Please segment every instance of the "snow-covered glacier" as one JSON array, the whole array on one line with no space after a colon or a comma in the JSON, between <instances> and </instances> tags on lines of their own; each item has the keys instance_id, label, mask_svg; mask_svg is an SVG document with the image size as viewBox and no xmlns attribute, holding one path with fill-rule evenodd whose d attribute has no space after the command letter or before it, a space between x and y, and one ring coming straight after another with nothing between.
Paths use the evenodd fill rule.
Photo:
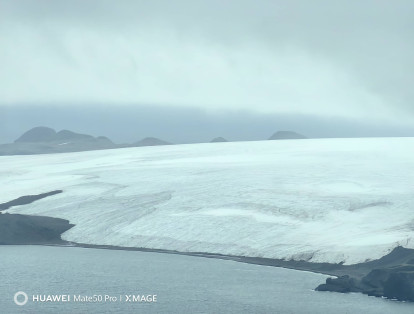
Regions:
<instances>
[{"instance_id":1,"label":"snow-covered glacier","mask_svg":"<svg viewBox=\"0 0 414 314\"><path fill-rule=\"evenodd\" d=\"M413 248L414 224L414 138L365 138L361 139L322 139L195 144L131 148L62 154L0 157L0 204L24 195L37 194L59 189L65 192L26 205L10 208L8 212L64 218L77 225L62 235L65 240L84 243L205 252L290 259L303 259L315 262L343 262L350 264L381 257L398 245Z\"/></svg>"}]
</instances>

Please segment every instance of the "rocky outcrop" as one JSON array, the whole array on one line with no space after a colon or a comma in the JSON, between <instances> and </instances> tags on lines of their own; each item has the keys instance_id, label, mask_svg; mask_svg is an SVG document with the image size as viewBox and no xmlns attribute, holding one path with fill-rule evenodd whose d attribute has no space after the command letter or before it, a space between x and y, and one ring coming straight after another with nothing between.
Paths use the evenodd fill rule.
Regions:
<instances>
[{"instance_id":1,"label":"rocky outcrop","mask_svg":"<svg viewBox=\"0 0 414 314\"><path fill-rule=\"evenodd\" d=\"M383 296L391 299L395 299L403 301L414 301L414 264L409 265L403 265L391 268L375 269L366 276L362 278L361 282L363 289L362 293L375 296Z\"/></svg>"},{"instance_id":2,"label":"rocky outcrop","mask_svg":"<svg viewBox=\"0 0 414 314\"><path fill-rule=\"evenodd\" d=\"M325 283L316 288L317 291L329 291L345 293L352 292L360 292L371 296L384 297L397 300L414 302L414 263L392 267L382 268L372 270L365 276L360 279L351 277L347 275L336 278L328 278Z\"/></svg>"},{"instance_id":3,"label":"rocky outcrop","mask_svg":"<svg viewBox=\"0 0 414 314\"><path fill-rule=\"evenodd\" d=\"M355 278L351 278L350 276L346 275L335 278L328 278L326 279L326 283L324 284L319 285L315 290L320 291L327 291L338 292L342 293L355 292L356 287L357 283Z\"/></svg>"}]
</instances>

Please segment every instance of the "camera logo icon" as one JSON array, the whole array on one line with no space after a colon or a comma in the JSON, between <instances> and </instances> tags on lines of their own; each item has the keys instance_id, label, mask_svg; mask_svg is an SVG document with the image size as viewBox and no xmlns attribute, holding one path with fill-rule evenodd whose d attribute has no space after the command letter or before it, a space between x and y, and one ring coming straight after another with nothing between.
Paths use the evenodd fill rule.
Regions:
<instances>
[{"instance_id":1,"label":"camera logo icon","mask_svg":"<svg viewBox=\"0 0 414 314\"><path fill-rule=\"evenodd\" d=\"M28 296L25 292L19 291L14 296L14 301L16 305L21 306L25 305L28 301ZM21 297L23 297L23 301L22 299Z\"/></svg>"}]
</instances>

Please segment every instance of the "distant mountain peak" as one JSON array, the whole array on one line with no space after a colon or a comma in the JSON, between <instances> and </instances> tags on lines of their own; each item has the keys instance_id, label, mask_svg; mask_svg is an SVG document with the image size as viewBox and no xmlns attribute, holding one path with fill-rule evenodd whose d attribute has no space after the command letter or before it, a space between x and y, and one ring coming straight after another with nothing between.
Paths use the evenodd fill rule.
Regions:
<instances>
[{"instance_id":1,"label":"distant mountain peak","mask_svg":"<svg viewBox=\"0 0 414 314\"><path fill-rule=\"evenodd\" d=\"M45 143L63 141L72 141L95 140L103 140L103 137L94 138L94 137L90 135L77 133L69 130L62 130L58 132L51 128L42 126L40 126L31 129L18 138L14 143L37 143L41 142ZM110 141L108 138L104 138L105 141Z\"/></svg>"},{"instance_id":2,"label":"distant mountain peak","mask_svg":"<svg viewBox=\"0 0 414 314\"><path fill-rule=\"evenodd\" d=\"M307 139L307 137L298 133L291 131L279 131L275 133L268 139L271 140L279 140L296 139Z\"/></svg>"},{"instance_id":3,"label":"distant mountain peak","mask_svg":"<svg viewBox=\"0 0 414 314\"><path fill-rule=\"evenodd\" d=\"M171 143L167 142L157 138L151 137L147 137L133 144L132 146L150 146L167 145L171 145Z\"/></svg>"},{"instance_id":4,"label":"distant mountain peak","mask_svg":"<svg viewBox=\"0 0 414 314\"><path fill-rule=\"evenodd\" d=\"M222 137L217 137L213 139L209 142L211 143L226 142L227 142L229 141Z\"/></svg>"},{"instance_id":5,"label":"distant mountain peak","mask_svg":"<svg viewBox=\"0 0 414 314\"><path fill-rule=\"evenodd\" d=\"M37 154L56 153L73 152L94 150L115 148L120 147L105 137L94 137L90 135L77 133L67 130L62 130L57 132L52 128L41 126L30 129L11 144L0 145L0 155L18 155Z\"/></svg>"},{"instance_id":6,"label":"distant mountain peak","mask_svg":"<svg viewBox=\"0 0 414 314\"><path fill-rule=\"evenodd\" d=\"M30 129L26 132L17 139L15 141L16 143L23 142L21 143L30 142L46 142L54 140L56 137L56 132L54 129L42 126L41 126Z\"/></svg>"},{"instance_id":7,"label":"distant mountain peak","mask_svg":"<svg viewBox=\"0 0 414 314\"><path fill-rule=\"evenodd\" d=\"M93 136L84 134L77 133L67 130L62 130L58 132L57 131L55 140L76 140L91 139L95 138Z\"/></svg>"}]
</instances>

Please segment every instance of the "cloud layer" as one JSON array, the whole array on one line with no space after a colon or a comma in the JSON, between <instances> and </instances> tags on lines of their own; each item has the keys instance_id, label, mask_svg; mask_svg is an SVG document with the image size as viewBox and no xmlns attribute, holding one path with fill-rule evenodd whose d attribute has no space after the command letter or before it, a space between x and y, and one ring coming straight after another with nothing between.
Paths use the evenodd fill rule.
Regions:
<instances>
[{"instance_id":1,"label":"cloud layer","mask_svg":"<svg viewBox=\"0 0 414 314\"><path fill-rule=\"evenodd\" d=\"M414 46L414 23L411 17L414 7L413 1L275 1L179 1L0 1L0 105L39 104L67 105L107 104L130 106L148 103L167 106L188 106L214 112L224 110L247 110L258 113L305 114L408 123L413 121L412 101L414 94L410 84L414 79L414 63L411 56Z\"/></svg>"}]
</instances>

